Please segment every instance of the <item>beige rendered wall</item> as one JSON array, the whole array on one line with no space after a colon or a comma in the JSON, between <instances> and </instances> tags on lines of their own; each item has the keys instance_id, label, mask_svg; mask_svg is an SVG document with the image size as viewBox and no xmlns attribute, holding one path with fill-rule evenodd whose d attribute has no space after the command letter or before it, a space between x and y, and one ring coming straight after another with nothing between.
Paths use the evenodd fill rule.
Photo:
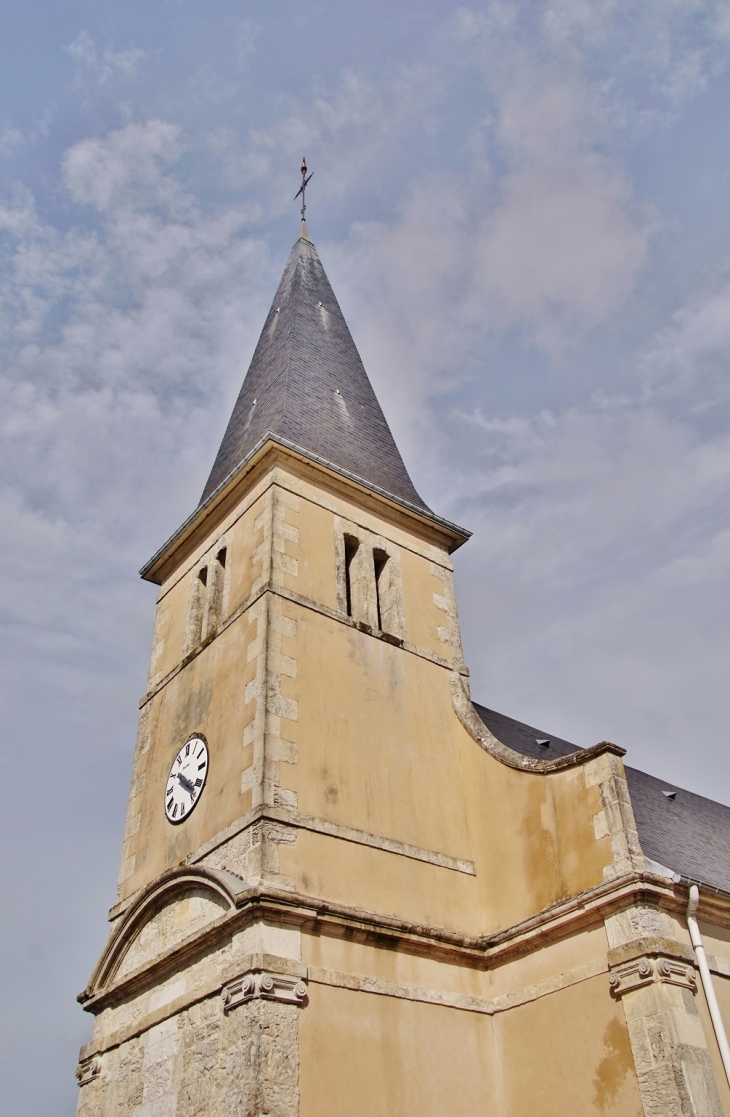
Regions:
<instances>
[{"instance_id":1,"label":"beige rendered wall","mask_svg":"<svg viewBox=\"0 0 730 1117\"><path fill-rule=\"evenodd\" d=\"M420 1114L431 1117L454 1113L462 1117L491 1114L495 1117L599 1117L643 1117L622 1009L607 996L604 978L596 978L512 1010L492 1015L346 989L310 984L309 1005L300 1018L300 1117L384 1117L391 1114Z\"/></svg>"},{"instance_id":2,"label":"beige rendered wall","mask_svg":"<svg viewBox=\"0 0 730 1117\"><path fill-rule=\"evenodd\" d=\"M187 665L146 705L139 733L148 744L140 758L134 807L138 825L125 844L125 862L122 868L123 897L131 894L183 859L251 807L251 792L241 791L244 730L253 713L244 701L245 686L253 674L239 630L235 625L222 632L203 653ZM193 732L205 734L209 749L209 766L206 786L198 807L184 823L175 827L165 819L163 798L170 766L179 749Z\"/></svg>"},{"instance_id":3,"label":"beige rendered wall","mask_svg":"<svg viewBox=\"0 0 730 1117\"><path fill-rule=\"evenodd\" d=\"M188 548L161 588L147 695L143 703L118 896L124 901L184 860L269 884L366 913L411 924L421 928L421 947L394 949L392 940L371 932L302 933L300 961L308 976L308 1003L279 1012L257 1003L226 1016L208 987L241 973L228 947L206 950L101 1011L94 1036L109 1047L107 1078L83 1087L81 1113L108 1112L93 1100L107 1096L109 1115L146 1105L166 1074L163 1097L181 1113L214 1112L226 1093L225 1064L230 1056L243 1068L234 1085L240 1105L258 1105L256 1082L270 1081L286 1102L281 1112L296 1113L296 1066L302 1115L492 1113L499 1117L641 1113L621 1003L609 995L606 933L600 921L549 943L545 932L516 955L488 963L475 947L424 947L429 928L449 928L457 941L509 927L603 882L614 866L611 839L600 821L605 803L586 765L545 774L514 769L486 751L458 719L451 688L463 668L450 565L442 537L396 511L365 501L317 470L278 465L260 473L240 498ZM342 532L347 529L388 550L400 579L401 643L359 627L342 611ZM208 781L199 805L184 824L172 827L163 816L163 793L172 759L192 732L204 733L211 753ZM150 964L198 920L203 931L218 918L217 904L194 892L161 911L132 948L126 968ZM227 553L220 631L191 650L187 636L191 583L223 545ZM137 1035L135 1020L169 1011L169 1015ZM247 1027L263 1065L246 1064ZM194 991L197 971L206 975L205 995ZM278 1026L286 1032L285 1050L276 1048ZM206 1049L216 1074L203 1074ZM130 1033L120 1049L109 1037ZM124 1050L137 1068L127 1075Z\"/></svg>"},{"instance_id":4,"label":"beige rendered wall","mask_svg":"<svg viewBox=\"0 0 730 1117\"><path fill-rule=\"evenodd\" d=\"M228 517L228 521L218 526L162 586L157 605L148 689L152 688L179 665L184 655L185 633L191 581L206 560L212 562L221 545L227 548L226 568L227 573L222 620L239 610L251 595L253 584L261 569L261 556L255 557L263 535L263 526L256 523L262 512L262 501L260 497L246 504L237 517Z\"/></svg>"},{"instance_id":5,"label":"beige rendered wall","mask_svg":"<svg viewBox=\"0 0 730 1117\"><path fill-rule=\"evenodd\" d=\"M391 1114L421 1114L428 1117L455 1114L464 1117L500 1112L494 1103L498 1090L495 1069L491 1017L484 1015L337 988L311 986L307 1010L300 1017L300 1117L384 1117Z\"/></svg>"},{"instance_id":6,"label":"beige rendered wall","mask_svg":"<svg viewBox=\"0 0 730 1117\"><path fill-rule=\"evenodd\" d=\"M602 807L598 788L587 787L583 768L544 775L512 770L485 752L462 727L452 707L447 664L461 662L449 560L443 548L399 524L312 480L278 468L265 475L162 586L154 643L153 690L143 709L121 877L121 897L130 895L244 816L258 800L243 776L254 760L244 735L262 698L251 693L268 614L247 604L259 586L279 586L280 643L283 668L277 676L277 721L293 762L280 764L281 795L301 814L473 865L472 875L355 844L330 835L301 831L280 849L281 877L302 891L479 934L511 924L600 882L612 856L609 838L595 836L594 819ZM385 541L400 561L405 619L406 647L397 646L357 629L337 612L336 529L344 522ZM227 546L226 593L222 632L183 661L190 580L223 543ZM163 786L176 751L193 731L205 733L211 754L208 782L199 806L183 826L171 827L162 811Z\"/></svg>"},{"instance_id":7,"label":"beige rendered wall","mask_svg":"<svg viewBox=\"0 0 730 1117\"><path fill-rule=\"evenodd\" d=\"M479 933L510 925L555 902L601 882L612 852L607 838L596 839L593 820L602 805L597 787L586 787L584 769L578 768L548 776L512 770L485 752L465 731L452 709L448 672L441 666L291 602L284 611L297 624L297 678L282 680L282 693L297 702L297 721L287 724L286 735L297 742L297 765L282 764L281 784L296 793L300 812L475 864L475 877L410 861L392 865L393 857L319 835L300 833L296 844L281 850L282 872L302 890L348 902Z\"/></svg>"},{"instance_id":8,"label":"beige rendered wall","mask_svg":"<svg viewBox=\"0 0 730 1117\"><path fill-rule=\"evenodd\" d=\"M500 1049L506 1102L503 1112L506 1117L522 1117L528 1113L538 1117L582 1117L589 1114L623 1117L642 1117L643 1113L623 1009L608 996L606 978L602 975L557 992L495 1017L496 1038Z\"/></svg>"}]
</instances>

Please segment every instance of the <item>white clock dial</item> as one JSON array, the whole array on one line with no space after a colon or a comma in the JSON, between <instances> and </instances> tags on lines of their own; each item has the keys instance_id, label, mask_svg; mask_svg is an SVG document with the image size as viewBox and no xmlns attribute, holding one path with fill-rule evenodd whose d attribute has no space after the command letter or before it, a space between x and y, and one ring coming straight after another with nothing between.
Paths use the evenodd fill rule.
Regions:
<instances>
[{"instance_id":1,"label":"white clock dial","mask_svg":"<svg viewBox=\"0 0 730 1117\"><path fill-rule=\"evenodd\" d=\"M165 811L167 819L174 825L184 821L190 814L199 800L204 788L208 769L208 750L206 742L201 736L195 735L188 740L178 753L172 765L165 789Z\"/></svg>"}]
</instances>

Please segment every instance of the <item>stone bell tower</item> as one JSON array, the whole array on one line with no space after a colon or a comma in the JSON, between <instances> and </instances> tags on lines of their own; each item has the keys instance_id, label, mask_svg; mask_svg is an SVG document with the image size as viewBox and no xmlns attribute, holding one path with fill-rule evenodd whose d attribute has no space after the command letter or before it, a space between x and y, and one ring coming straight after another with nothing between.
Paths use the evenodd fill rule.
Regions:
<instances>
[{"instance_id":1,"label":"stone bell tower","mask_svg":"<svg viewBox=\"0 0 730 1117\"><path fill-rule=\"evenodd\" d=\"M160 588L147 689L143 695L116 900L107 944L80 1001L95 1018L92 1041L80 1051L78 1117L339 1117L600 1114L640 1117L660 1087L666 1098L680 1097L679 1056L642 1080L644 1019L681 1038L681 1054L708 1106L661 1109L662 1113L720 1113L693 994L697 982L678 942L666 980L652 961L637 994L606 980L612 952L629 964L654 923L664 928L658 951L668 952L667 883L647 878L619 749L607 743L554 758L529 756L494 736L470 701L448 556L469 534L428 509L409 477L303 220L198 508L141 571ZM629 1029L625 1008L637 997ZM643 986L653 980L650 1011Z\"/></svg>"},{"instance_id":2,"label":"stone bell tower","mask_svg":"<svg viewBox=\"0 0 730 1117\"><path fill-rule=\"evenodd\" d=\"M303 220L206 487L197 510L146 565L141 575L160 586L147 691L143 698L111 936L81 1002L96 1016L93 1042L81 1053L79 1114L298 1113L298 1013L309 998L301 947L302 918L315 920L322 904L358 901L363 876L379 892L378 856L400 854L423 866L448 864L458 872L472 872L463 819L445 842L453 856L424 847L419 816L429 802L414 798L395 831L384 820L399 809L404 781L388 769L387 749L410 750L379 701L378 687L400 688L413 657L441 670L462 665L448 552L469 534L431 513L413 487ZM206 749L205 779L187 779L185 749L192 740L194 754Z\"/></svg>"}]
</instances>

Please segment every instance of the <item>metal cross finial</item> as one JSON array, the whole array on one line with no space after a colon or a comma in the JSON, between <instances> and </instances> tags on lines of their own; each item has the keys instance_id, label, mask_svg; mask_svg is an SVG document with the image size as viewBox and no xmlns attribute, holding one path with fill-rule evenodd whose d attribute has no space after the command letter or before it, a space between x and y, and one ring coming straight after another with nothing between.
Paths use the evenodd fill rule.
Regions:
<instances>
[{"instance_id":1,"label":"metal cross finial","mask_svg":"<svg viewBox=\"0 0 730 1117\"><path fill-rule=\"evenodd\" d=\"M302 198L301 217L303 222L305 219L306 206L305 199L305 193L306 187L313 175L313 172L307 176L307 166L305 158L303 156L301 167L302 183L294 199L295 201L301 194Z\"/></svg>"}]
</instances>

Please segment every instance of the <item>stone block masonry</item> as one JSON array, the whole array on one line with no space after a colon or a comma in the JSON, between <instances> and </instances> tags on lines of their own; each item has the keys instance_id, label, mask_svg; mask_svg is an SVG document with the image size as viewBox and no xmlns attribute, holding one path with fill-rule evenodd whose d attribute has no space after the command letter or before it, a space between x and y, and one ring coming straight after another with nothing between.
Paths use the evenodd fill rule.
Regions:
<instances>
[{"instance_id":1,"label":"stone block masonry","mask_svg":"<svg viewBox=\"0 0 730 1117\"><path fill-rule=\"evenodd\" d=\"M80 1090L78 1117L260 1117L296 1117L299 1111L298 1005L259 998L250 1000L227 1012L219 995L196 1004L101 1056L101 1073Z\"/></svg>"}]
</instances>

